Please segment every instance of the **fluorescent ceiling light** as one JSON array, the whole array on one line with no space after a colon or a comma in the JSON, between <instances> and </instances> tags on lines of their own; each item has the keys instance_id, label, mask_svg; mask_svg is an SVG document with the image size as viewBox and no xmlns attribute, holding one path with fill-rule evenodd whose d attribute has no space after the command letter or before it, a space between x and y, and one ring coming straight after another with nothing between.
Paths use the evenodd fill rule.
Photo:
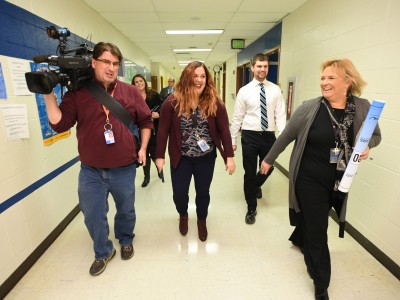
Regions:
<instances>
[{"instance_id":1,"label":"fluorescent ceiling light","mask_svg":"<svg viewBox=\"0 0 400 300\"><path fill-rule=\"evenodd\" d=\"M212 51L212 49L208 49L194 48L189 48L185 49L173 49L174 52L207 52Z\"/></svg>"},{"instance_id":2,"label":"fluorescent ceiling light","mask_svg":"<svg viewBox=\"0 0 400 300\"><path fill-rule=\"evenodd\" d=\"M216 30L166 30L166 34L188 34L192 35L201 34L221 34L225 31L223 30L219 30L220 29Z\"/></svg>"},{"instance_id":3,"label":"fluorescent ceiling light","mask_svg":"<svg viewBox=\"0 0 400 300\"><path fill-rule=\"evenodd\" d=\"M182 66L184 66L194 61L198 61L202 63L204 63L204 61L200 60L189 60L187 61L178 61L178 64Z\"/></svg>"}]
</instances>

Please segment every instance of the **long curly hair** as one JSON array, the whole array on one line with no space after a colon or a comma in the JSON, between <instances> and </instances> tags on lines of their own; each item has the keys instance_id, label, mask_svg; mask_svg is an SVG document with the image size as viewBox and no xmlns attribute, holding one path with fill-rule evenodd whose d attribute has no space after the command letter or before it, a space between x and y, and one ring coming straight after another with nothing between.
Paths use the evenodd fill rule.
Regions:
<instances>
[{"instance_id":1,"label":"long curly hair","mask_svg":"<svg viewBox=\"0 0 400 300\"><path fill-rule=\"evenodd\" d=\"M175 109L177 110L178 116L185 115L188 119L189 117L192 101L194 99L198 100L198 105L202 114L206 117L211 116L216 116L217 108L217 101L222 102L219 97L211 74L205 65L198 61L193 61L185 67L175 88L174 97L176 104ZM195 69L200 67L203 67L206 74L206 83L204 89L200 95L197 92L194 83L194 79Z\"/></svg>"}]
</instances>

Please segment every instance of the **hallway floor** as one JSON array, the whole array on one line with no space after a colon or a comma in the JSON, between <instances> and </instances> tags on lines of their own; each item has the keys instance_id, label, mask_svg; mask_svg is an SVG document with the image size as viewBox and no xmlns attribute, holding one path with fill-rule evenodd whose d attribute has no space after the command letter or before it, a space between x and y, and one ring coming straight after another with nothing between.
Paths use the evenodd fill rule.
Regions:
<instances>
[{"instance_id":1,"label":"hallway floor","mask_svg":"<svg viewBox=\"0 0 400 300\"><path fill-rule=\"evenodd\" d=\"M207 223L209 235L206 243L198 240L194 199L194 187L190 190L189 231L186 237L181 236L178 229L178 215L173 204L169 167L165 169L165 184L158 179L154 165L151 170L152 177L149 185L145 188L140 187L143 177L142 169L138 169L136 181L136 207L137 219L134 244L135 256L127 261L121 261L118 242L114 238L113 229L114 203L110 198L110 236L118 253L108 264L105 272L96 277L90 276L89 269L94 259L91 241L80 213L5 299L135 299L152 300L189 299L193 300L216 299L236 300L293 299L314 299L313 285L307 274L302 253L287 240L293 228L289 225L287 200L288 180L277 168L263 187L263 196L258 203L258 213L255 224L249 226L244 222L246 206L243 194L243 172L240 151L236 160L237 168L235 174L229 176L225 171L222 159L218 156L211 192L211 202ZM329 240L332 263L332 278L329 290L330 299L358 299L362 300L377 299L400 299L400 281L387 270L346 233L344 240L338 237L338 225L330 219L329 230Z\"/></svg>"}]
</instances>

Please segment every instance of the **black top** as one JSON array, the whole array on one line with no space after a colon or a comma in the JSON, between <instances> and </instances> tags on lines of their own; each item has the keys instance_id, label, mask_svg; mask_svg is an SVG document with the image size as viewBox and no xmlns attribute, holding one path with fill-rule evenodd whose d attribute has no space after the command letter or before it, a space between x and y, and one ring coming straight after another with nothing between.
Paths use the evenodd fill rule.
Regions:
<instances>
[{"instance_id":1,"label":"black top","mask_svg":"<svg viewBox=\"0 0 400 300\"><path fill-rule=\"evenodd\" d=\"M337 174L336 169L336 163L329 163L330 157L330 149L336 147L335 138L336 132L325 105L321 104L313 123L312 124L309 131L297 178L296 185L297 188L303 188L315 190L327 189L332 190L334 186ZM334 109L333 114L337 121L341 123L343 119L344 109ZM353 144L353 126L351 126L347 132L350 146Z\"/></svg>"},{"instance_id":2,"label":"black top","mask_svg":"<svg viewBox=\"0 0 400 300\"><path fill-rule=\"evenodd\" d=\"M160 96L157 92L151 91L153 92L148 92L148 95L145 101L149 108L151 112L158 112L159 114L161 107L161 100ZM150 145L155 145L156 143L156 136L158 129L159 122L159 118L155 119L153 119L153 126L154 126L150 137L149 144Z\"/></svg>"}]
</instances>

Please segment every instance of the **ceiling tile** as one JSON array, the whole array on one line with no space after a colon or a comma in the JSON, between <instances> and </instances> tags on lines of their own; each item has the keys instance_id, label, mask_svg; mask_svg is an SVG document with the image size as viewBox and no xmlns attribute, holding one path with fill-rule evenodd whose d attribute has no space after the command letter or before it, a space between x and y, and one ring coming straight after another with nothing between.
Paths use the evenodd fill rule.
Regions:
<instances>
[{"instance_id":1,"label":"ceiling tile","mask_svg":"<svg viewBox=\"0 0 400 300\"><path fill-rule=\"evenodd\" d=\"M241 50L230 49L231 38L244 38L248 46L273 27L285 16L303 5L307 0L231 0L227 1L205 0L200 1L172 0L167 1L163 0L113 0L111 5L109 0L84 0L87 5L128 38L147 54L152 62L159 62L172 72L179 72L174 76L179 77L179 73L182 68L176 61L183 59L204 59L206 64L221 64ZM224 33L220 35L203 35L199 36L187 35L168 35L164 32L168 29L223 29ZM191 48L189 47L206 48L212 48L212 52L178 54L173 52L173 48Z\"/></svg>"}]
</instances>

